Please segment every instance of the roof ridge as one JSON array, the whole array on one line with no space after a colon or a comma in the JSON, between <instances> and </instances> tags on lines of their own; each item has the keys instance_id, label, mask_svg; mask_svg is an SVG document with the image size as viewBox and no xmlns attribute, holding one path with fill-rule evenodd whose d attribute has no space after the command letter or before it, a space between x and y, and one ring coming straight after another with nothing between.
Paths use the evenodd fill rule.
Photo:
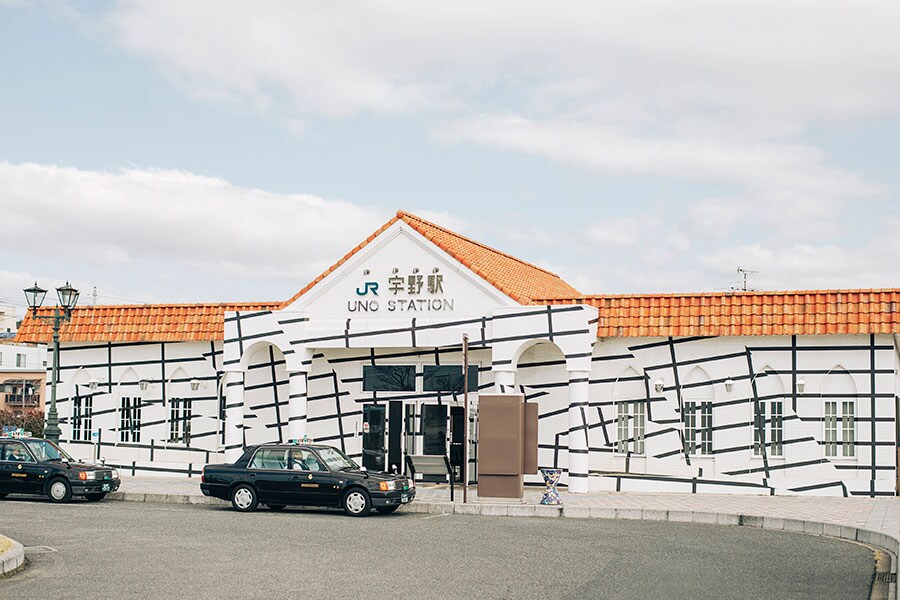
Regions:
<instances>
[{"instance_id":1,"label":"roof ridge","mask_svg":"<svg viewBox=\"0 0 900 600\"><path fill-rule=\"evenodd\" d=\"M276 307L282 302L278 301L243 301L229 302L224 302L175 303L156 303L134 304L117 304L85 305L73 307L73 310L98 309L123 309L177 307L182 308L210 307L225 306L246 306L269 305ZM37 309L38 311L47 310L53 310L53 306L45 306Z\"/></svg>"},{"instance_id":2,"label":"roof ridge","mask_svg":"<svg viewBox=\"0 0 900 600\"><path fill-rule=\"evenodd\" d=\"M900 292L900 288L830 288L826 289L769 290L736 290L705 292L674 292L640 293L602 294L588 294L576 296L533 298L537 301L618 298L642 298L665 297L704 297L727 296L793 295L802 294L812 294L863 293L895 293Z\"/></svg>"},{"instance_id":3,"label":"roof ridge","mask_svg":"<svg viewBox=\"0 0 900 600\"><path fill-rule=\"evenodd\" d=\"M408 222L404 217L423 223L440 230L445 233L455 236L480 247L503 256L527 266L536 269L562 280L559 275L551 271L528 262L522 259L477 241L451 230L403 210L397 210L397 218L415 227L413 224Z\"/></svg>"}]
</instances>

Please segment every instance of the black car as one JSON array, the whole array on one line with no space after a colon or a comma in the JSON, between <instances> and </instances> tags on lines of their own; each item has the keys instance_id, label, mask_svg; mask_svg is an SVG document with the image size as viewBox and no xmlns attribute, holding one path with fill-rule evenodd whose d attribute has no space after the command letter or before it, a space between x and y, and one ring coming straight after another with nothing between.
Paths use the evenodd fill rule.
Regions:
<instances>
[{"instance_id":1,"label":"black car","mask_svg":"<svg viewBox=\"0 0 900 600\"><path fill-rule=\"evenodd\" d=\"M0 499L11 493L46 495L52 502L67 502L74 496L82 496L91 501L100 501L110 492L116 491L121 482L115 469L76 461L52 441L39 438L0 438Z\"/></svg>"},{"instance_id":2,"label":"black car","mask_svg":"<svg viewBox=\"0 0 900 600\"><path fill-rule=\"evenodd\" d=\"M415 498L414 482L409 478L387 473L366 471L338 449L324 445L314 445L263 444L249 447L235 464L205 465L201 480L201 490L204 495L231 501L233 507L240 511L254 511L261 502L273 510L280 510L289 505L340 507L350 516L365 516L374 508L381 513L390 513Z\"/></svg>"}]
</instances>

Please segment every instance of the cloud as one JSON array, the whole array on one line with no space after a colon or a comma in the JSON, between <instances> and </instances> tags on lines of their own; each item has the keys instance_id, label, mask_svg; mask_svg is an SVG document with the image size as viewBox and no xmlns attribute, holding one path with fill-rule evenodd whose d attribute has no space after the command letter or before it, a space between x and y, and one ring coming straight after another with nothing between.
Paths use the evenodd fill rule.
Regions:
<instances>
[{"instance_id":1,"label":"cloud","mask_svg":"<svg viewBox=\"0 0 900 600\"><path fill-rule=\"evenodd\" d=\"M335 116L370 111L427 110L465 106L489 88L503 87L540 106L574 103L587 111L597 98L629 119L645 110L697 116L735 112L782 130L790 120L850 119L896 113L900 60L896 30L900 6L889 0L867 2L865 10L841 1L725 3L697 0L669 4L656 2L600 3L583 0L565 4L462 0L436 9L433 4L414 2L264 2L159 0L117 2L104 19L111 36L121 46L148 60L192 90L220 89L250 99L286 95L302 110Z\"/></svg>"},{"instance_id":2,"label":"cloud","mask_svg":"<svg viewBox=\"0 0 900 600\"><path fill-rule=\"evenodd\" d=\"M279 194L235 186L224 180L180 171L132 168L115 173L90 171L64 167L0 162L0 213L5 215L5 247L28 248L34 257L74 259L84 264L107 268L158 260L228 277L304 281L319 272L368 235L390 215L348 202L301 194Z\"/></svg>"}]
</instances>

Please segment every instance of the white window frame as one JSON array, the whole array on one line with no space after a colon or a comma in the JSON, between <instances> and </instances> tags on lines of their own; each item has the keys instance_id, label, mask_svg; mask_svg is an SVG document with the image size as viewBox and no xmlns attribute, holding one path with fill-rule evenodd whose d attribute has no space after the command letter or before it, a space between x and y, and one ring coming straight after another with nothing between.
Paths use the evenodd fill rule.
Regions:
<instances>
[{"instance_id":1,"label":"white window frame","mask_svg":"<svg viewBox=\"0 0 900 600\"><path fill-rule=\"evenodd\" d=\"M630 453L637 455L645 455L646 419L646 413L647 399L638 400L619 400L615 401L616 409L616 427L617 435L615 448L617 453L622 454Z\"/></svg>"},{"instance_id":2,"label":"white window frame","mask_svg":"<svg viewBox=\"0 0 900 600\"><path fill-rule=\"evenodd\" d=\"M711 456L713 452L713 431L712 427L713 419L712 401L707 399L694 399L684 401L683 426L683 432L687 453L692 456Z\"/></svg>"},{"instance_id":3,"label":"white window frame","mask_svg":"<svg viewBox=\"0 0 900 600\"><path fill-rule=\"evenodd\" d=\"M766 456L772 458L784 458L784 397L759 399L754 405L753 410L754 411L752 424L753 434L753 457L759 457L763 456L760 435L759 420L763 420L762 429L765 440Z\"/></svg>"},{"instance_id":4,"label":"white window frame","mask_svg":"<svg viewBox=\"0 0 900 600\"><path fill-rule=\"evenodd\" d=\"M823 409L824 449L826 458L855 460L857 456L855 443L856 439L856 400L851 398L834 398L825 400Z\"/></svg>"}]
</instances>

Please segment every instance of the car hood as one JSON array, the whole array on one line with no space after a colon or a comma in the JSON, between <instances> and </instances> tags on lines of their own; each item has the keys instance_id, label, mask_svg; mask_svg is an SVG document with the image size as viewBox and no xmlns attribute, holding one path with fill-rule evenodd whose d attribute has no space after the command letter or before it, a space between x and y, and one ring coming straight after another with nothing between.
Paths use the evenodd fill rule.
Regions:
<instances>
[{"instance_id":1,"label":"car hood","mask_svg":"<svg viewBox=\"0 0 900 600\"><path fill-rule=\"evenodd\" d=\"M69 469L77 471L106 470L110 470L113 468L109 467L103 466L90 463L74 462L70 462L61 464L66 464Z\"/></svg>"},{"instance_id":2,"label":"car hood","mask_svg":"<svg viewBox=\"0 0 900 600\"><path fill-rule=\"evenodd\" d=\"M407 478L398 474L397 475L384 472L355 470L343 471L360 477L364 477L368 476L369 479L375 481L387 481L399 479L403 479Z\"/></svg>"}]
</instances>

